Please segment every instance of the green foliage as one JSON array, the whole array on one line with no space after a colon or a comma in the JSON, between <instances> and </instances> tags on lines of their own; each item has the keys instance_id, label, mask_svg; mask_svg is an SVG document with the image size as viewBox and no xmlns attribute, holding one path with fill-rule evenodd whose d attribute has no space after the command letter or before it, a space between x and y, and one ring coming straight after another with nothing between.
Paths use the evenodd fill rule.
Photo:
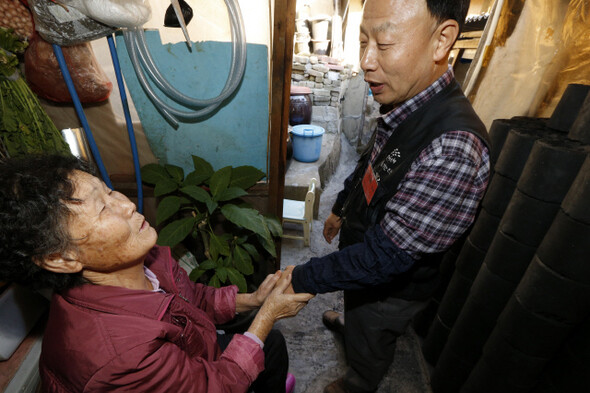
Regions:
<instances>
[{"instance_id":1,"label":"green foliage","mask_svg":"<svg viewBox=\"0 0 590 393\"><path fill-rule=\"evenodd\" d=\"M27 42L21 40L14 34L13 29L0 28L0 157L10 156L15 157L35 153L45 153L70 154L68 146L62 137L59 131L41 106L36 95L31 90L19 72L19 55L23 53L27 46Z\"/></svg>"},{"instance_id":2,"label":"green foliage","mask_svg":"<svg viewBox=\"0 0 590 393\"><path fill-rule=\"evenodd\" d=\"M192 156L195 170L185 175L182 168L172 165L148 164L141 169L142 181L154 185L154 194L160 198L156 213L157 225L165 224L159 235L158 244L173 247L189 236L203 240L205 258L189 275L192 280L204 282L215 287L230 284L237 285L242 293L247 290L246 277L255 273L254 264L263 261L264 253L276 258L274 238L282 235L282 228L279 220L275 217L261 214L239 198L248 195L247 190L263 177L264 173L251 166L225 167L215 171L208 161L196 156ZM222 224L216 224L220 216L224 218Z\"/></svg>"}]
</instances>

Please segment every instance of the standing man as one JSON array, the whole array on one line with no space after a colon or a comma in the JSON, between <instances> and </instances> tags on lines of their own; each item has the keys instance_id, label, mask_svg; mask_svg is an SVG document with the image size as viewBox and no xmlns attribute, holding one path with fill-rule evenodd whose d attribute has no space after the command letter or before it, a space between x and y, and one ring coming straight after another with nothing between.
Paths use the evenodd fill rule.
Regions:
<instances>
[{"instance_id":1,"label":"standing man","mask_svg":"<svg viewBox=\"0 0 590 393\"><path fill-rule=\"evenodd\" d=\"M448 64L449 53L460 32L469 7L469 0L365 0L360 32L360 63L375 100L380 103L382 115L367 149L361 156L354 172L348 177L324 226L323 236L329 242L340 232L339 251L320 258L314 258L294 269L292 284L295 292L323 293L344 290L345 302L344 318L332 311L325 312L323 320L329 328L342 331L345 339L348 368L344 376L326 387L324 393L351 393L374 392L393 360L396 338L404 333L415 314L424 308L438 282L438 271L441 255L471 226L488 182L490 167L486 130L459 87Z\"/></svg>"}]
</instances>

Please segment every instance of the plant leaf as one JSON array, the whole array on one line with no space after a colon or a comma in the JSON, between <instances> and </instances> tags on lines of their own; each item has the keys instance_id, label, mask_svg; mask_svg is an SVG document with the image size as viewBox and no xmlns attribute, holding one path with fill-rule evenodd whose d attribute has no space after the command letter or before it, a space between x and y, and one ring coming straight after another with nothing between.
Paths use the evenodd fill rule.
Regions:
<instances>
[{"instance_id":1,"label":"plant leaf","mask_svg":"<svg viewBox=\"0 0 590 393\"><path fill-rule=\"evenodd\" d=\"M211 176L210 181L210 190L214 200L217 201L219 200L219 196L222 192L228 188L231 176L231 166L226 167L222 168L217 171Z\"/></svg>"},{"instance_id":2,"label":"plant leaf","mask_svg":"<svg viewBox=\"0 0 590 393\"><path fill-rule=\"evenodd\" d=\"M236 269L245 275L249 275L253 273L254 269L251 258L248 252L243 248L239 246L235 246L233 253L233 259Z\"/></svg>"},{"instance_id":3,"label":"plant leaf","mask_svg":"<svg viewBox=\"0 0 590 393\"><path fill-rule=\"evenodd\" d=\"M202 212L204 213L197 213L193 215L194 219L197 224L197 225L201 223L206 217L207 216L206 213Z\"/></svg>"},{"instance_id":4,"label":"plant leaf","mask_svg":"<svg viewBox=\"0 0 590 393\"><path fill-rule=\"evenodd\" d=\"M224 283L227 281L228 273L227 268L222 266L216 269L216 274L221 282Z\"/></svg>"},{"instance_id":5,"label":"plant leaf","mask_svg":"<svg viewBox=\"0 0 590 393\"><path fill-rule=\"evenodd\" d=\"M156 224L158 225L165 221L179 211L181 204L180 198L176 196L169 196L162 199L159 203L157 208L156 217Z\"/></svg>"},{"instance_id":6,"label":"plant leaf","mask_svg":"<svg viewBox=\"0 0 590 393\"><path fill-rule=\"evenodd\" d=\"M209 162L200 157L192 155L193 164L195 169L195 172L200 175L205 176L205 179L208 179L214 172L213 168Z\"/></svg>"},{"instance_id":7,"label":"plant leaf","mask_svg":"<svg viewBox=\"0 0 590 393\"><path fill-rule=\"evenodd\" d=\"M195 222L194 217L189 217L173 221L162 229L160 232L157 243L161 245L173 247L186 238L186 237L193 229Z\"/></svg>"},{"instance_id":8,"label":"plant leaf","mask_svg":"<svg viewBox=\"0 0 590 393\"><path fill-rule=\"evenodd\" d=\"M170 175L176 182L180 183L183 181L184 177L184 172L182 168L178 166L169 164L166 164L165 167L166 170Z\"/></svg>"},{"instance_id":9,"label":"plant leaf","mask_svg":"<svg viewBox=\"0 0 590 393\"><path fill-rule=\"evenodd\" d=\"M232 169L231 177L230 186L239 187L246 190L254 185L261 179L265 176L265 173L256 168L252 166L240 166Z\"/></svg>"},{"instance_id":10,"label":"plant leaf","mask_svg":"<svg viewBox=\"0 0 590 393\"><path fill-rule=\"evenodd\" d=\"M217 201L227 201L238 198L245 195L248 195L248 193L242 189L237 187L229 187L222 191L219 196L218 195Z\"/></svg>"},{"instance_id":11,"label":"plant leaf","mask_svg":"<svg viewBox=\"0 0 590 393\"><path fill-rule=\"evenodd\" d=\"M194 185L190 185L190 186L183 187L179 190L183 193L200 202L206 203L210 201L211 201L211 197L207 191L206 191L202 188Z\"/></svg>"},{"instance_id":12,"label":"plant leaf","mask_svg":"<svg viewBox=\"0 0 590 393\"><path fill-rule=\"evenodd\" d=\"M143 181L149 184L157 184L163 180L172 180L170 175L163 166L153 163L146 165L141 168L141 176Z\"/></svg>"},{"instance_id":13,"label":"plant leaf","mask_svg":"<svg viewBox=\"0 0 590 393\"><path fill-rule=\"evenodd\" d=\"M233 266L232 261L232 257L231 255L223 259L223 266L227 268Z\"/></svg>"},{"instance_id":14,"label":"plant leaf","mask_svg":"<svg viewBox=\"0 0 590 393\"><path fill-rule=\"evenodd\" d=\"M212 200L210 200L206 202L207 207L210 214L214 214L213 213L218 206L218 203Z\"/></svg>"},{"instance_id":15,"label":"plant leaf","mask_svg":"<svg viewBox=\"0 0 590 393\"><path fill-rule=\"evenodd\" d=\"M263 217L270 232L274 237L278 237L282 236L283 232L282 226L279 220L276 216L272 215L263 215Z\"/></svg>"},{"instance_id":16,"label":"plant leaf","mask_svg":"<svg viewBox=\"0 0 590 393\"><path fill-rule=\"evenodd\" d=\"M266 250L268 251L271 256L276 257L276 250L274 241L269 237L265 237L257 234L257 237L265 249Z\"/></svg>"},{"instance_id":17,"label":"plant leaf","mask_svg":"<svg viewBox=\"0 0 590 393\"><path fill-rule=\"evenodd\" d=\"M249 243L246 243L241 245L255 261L257 261L261 260L261 256L258 251L254 245Z\"/></svg>"},{"instance_id":18,"label":"plant leaf","mask_svg":"<svg viewBox=\"0 0 590 393\"><path fill-rule=\"evenodd\" d=\"M188 174L184 180L182 184L185 186L193 185L196 186L202 184L205 180L209 178L209 175L208 175L201 173L196 172L198 171L193 171Z\"/></svg>"},{"instance_id":19,"label":"plant leaf","mask_svg":"<svg viewBox=\"0 0 590 393\"><path fill-rule=\"evenodd\" d=\"M208 259L198 264L200 265L197 267L205 271L206 270L215 269L217 265L216 265L215 261L211 259Z\"/></svg>"},{"instance_id":20,"label":"plant leaf","mask_svg":"<svg viewBox=\"0 0 590 393\"><path fill-rule=\"evenodd\" d=\"M235 238L235 243L237 244L241 244L245 243L248 239L248 237L246 236L240 236Z\"/></svg>"},{"instance_id":21,"label":"plant leaf","mask_svg":"<svg viewBox=\"0 0 590 393\"><path fill-rule=\"evenodd\" d=\"M210 279L210 280L208 284L210 286L218 288L221 286L219 279L216 274Z\"/></svg>"},{"instance_id":22,"label":"plant leaf","mask_svg":"<svg viewBox=\"0 0 590 393\"><path fill-rule=\"evenodd\" d=\"M222 237L214 234L210 234L210 252L215 259L217 257L213 255L214 252L217 256L220 255L227 256L231 255L229 245L226 240Z\"/></svg>"},{"instance_id":23,"label":"plant leaf","mask_svg":"<svg viewBox=\"0 0 590 393\"><path fill-rule=\"evenodd\" d=\"M247 285L246 281L244 277L240 272L233 268L228 268L227 271L229 279L232 284L237 285L240 293L245 293L247 290Z\"/></svg>"},{"instance_id":24,"label":"plant leaf","mask_svg":"<svg viewBox=\"0 0 590 393\"><path fill-rule=\"evenodd\" d=\"M263 218L256 209L240 207L233 204L227 204L221 207L221 211L226 218L233 223L239 226L250 230L256 233L269 238L271 237L270 233Z\"/></svg>"},{"instance_id":25,"label":"plant leaf","mask_svg":"<svg viewBox=\"0 0 590 393\"><path fill-rule=\"evenodd\" d=\"M185 205L190 204L192 205L193 202L188 198L184 196L179 196L180 201L181 205Z\"/></svg>"},{"instance_id":26,"label":"plant leaf","mask_svg":"<svg viewBox=\"0 0 590 393\"><path fill-rule=\"evenodd\" d=\"M154 196L158 197L172 192L177 190L178 188L178 184L174 181L170 179L162 179L157 183L156 184L154 190Z\"/></svg>"},{"instance_id":27,"label":"plant leaf","mask_svg":"<svg viewBox=\"0 0 590 393\"><path fill-rule=\"evenodd\" d=\"M189 279L195 282L205 273L205 270L204 270L199 267L197 267L192 270L189 275Z\"/></svg>"}]
</instances>

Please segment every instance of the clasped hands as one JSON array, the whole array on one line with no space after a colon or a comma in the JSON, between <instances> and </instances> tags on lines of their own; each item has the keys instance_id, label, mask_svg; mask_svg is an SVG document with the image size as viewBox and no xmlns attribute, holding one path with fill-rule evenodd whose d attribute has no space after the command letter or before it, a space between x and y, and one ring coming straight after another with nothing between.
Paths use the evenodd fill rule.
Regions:
<instances>
[{"instance_id":1,"label":"clasped hands","mask_svg":"<svg viewBox=\"0 0 590 393\"><path fill-rule=\"evenodd\" d=\"M275 322L281 319L294 316L315 296L307 293L294 293L291 284L292 272L295 266L289 266L283 271L277 271L276 273L268 275L256 291L249 294L239 294L236 300L236 311L239 312L260 307L258 312L249 330L250 332L255 334L263 341Z\"/></svg>"},{"instance_id":2,"label":"clasped hands","mask_svg":"<svg viewBox=\"0 0 590 393\"><path fill-rule=\"evenodd\" d=\"M236 304L236 311L241 312L262 307L266 302L270 302L274 304L273 308L280 308L279 304L285 307L294 307L301 304L297 311L292 315L284 315L283 318L293 316L311 299L315 295L307 294L295 294L291 285L291 276L294 266L288 266L282 271L278 271L273 274L269 274L261 284L256 291L248 294L239 294ZM296 296L287 296L289 295L298 295ZM271 308L270 304L267 308Z\"/></svg>"}]
</instances>

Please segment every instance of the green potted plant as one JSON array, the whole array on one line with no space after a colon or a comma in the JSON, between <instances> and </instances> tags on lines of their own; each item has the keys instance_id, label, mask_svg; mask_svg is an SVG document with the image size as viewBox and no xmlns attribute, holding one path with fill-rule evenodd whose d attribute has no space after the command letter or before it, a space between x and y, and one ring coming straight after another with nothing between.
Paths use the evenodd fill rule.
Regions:
<instances>
[{"instance_id":1,"label":"green potted plant","mask_svg":"<svg viewBox=\"0 0 590 393\"><path fill-rule=\"evenodd\" d=\"M142 181L154 185L154 195L160 199L156 211L156 226L164 225L159 233L158 244L174 247L186 239L196 240L201 251L191 250L202 257L197 257L198 265L193 268L189 275L192 280L218 287L223 285L236 284L241 292L249 290L247 280L255 287L258 283L253 282L252 277L257 264L263 277L266 276L268 263L277 256L274 239L282 235L282 227L277 217L262 214L245 202L242 198L248 195L247 190L266 175L252 166L225 167L215 171L209 162L200 157L192 156L195 170L185 175L183 169L174 165L149 164L141 168Z\"/></svg>"}]
</instances>

